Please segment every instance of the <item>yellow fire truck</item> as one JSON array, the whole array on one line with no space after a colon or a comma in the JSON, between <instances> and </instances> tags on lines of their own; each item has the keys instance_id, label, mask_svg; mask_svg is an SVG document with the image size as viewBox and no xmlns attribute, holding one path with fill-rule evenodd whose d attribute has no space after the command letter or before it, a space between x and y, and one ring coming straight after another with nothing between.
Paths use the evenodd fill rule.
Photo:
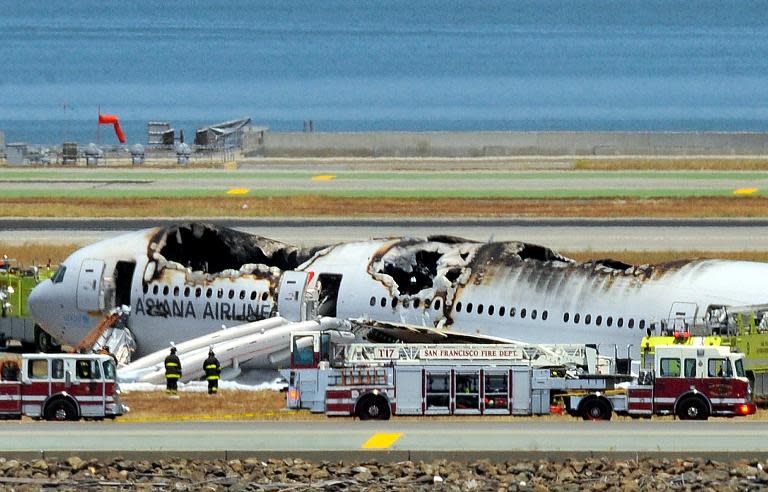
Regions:
<instances>
[{"instance_id":1,"label":"yellow fire truck","mask_svg":"<svg viewBox=\"0 0 768 492\"><path fill-rule=\"evenodd\" d=\"M750 381L755 398L764 400L768 398L768 304L764 305L734 306L713 305L708 308L702 317L697 317L695 311L692 317L682 311L676 315L672 312L668 323L663 325L659 335L644 337L641 344L641 351L644 356L654 354L655 347L673 344L707 346L728 346L733 350L744 354L745 358L744 362L746 374Z\"/></svg>"}]
</instances>

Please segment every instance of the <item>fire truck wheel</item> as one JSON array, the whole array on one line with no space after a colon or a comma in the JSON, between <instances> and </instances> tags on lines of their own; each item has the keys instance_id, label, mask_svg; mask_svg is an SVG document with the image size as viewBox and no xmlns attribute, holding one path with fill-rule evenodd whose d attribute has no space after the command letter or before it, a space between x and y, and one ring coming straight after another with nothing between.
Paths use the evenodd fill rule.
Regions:
<instances>
[{"instance_id":1,"label":"fire truck wheel","mask_svg":"<svg viewBox=\"0 0 768 492\"><path fill-rule=\"evenodd\" d=\"M390 417L390 410L386 399L381 396L368 395L361 399L358 403L356 409L357 416L362 420L378 419L379 420L388 420Z\"/></svg>"},{"instance_id":2,"label":"fire truck wheel","mask_svg":"<svg viewBox=\"0 0 768 492\"><path fill-rule=\"evenodd\" d=\"M46 420L53 421L77 420L78 418L76 407L70 402L63 399L59 399L48 404L45 411L45 416Z\"/></svg>"},{"instance_id":3,"label":"fire truck wheel","mask_svg":"<svg viewBox=\"0 0 768 492\"><path fill-rule=\"evenodd\" d=\"M581 405L580 410L580 414L584 420L610 420L612 415L612 410L609 402L602 398L598 397L593 397L584 400Z\"/></svg>"},{"instance_id":4,"label":"fire truck wheel","mask_svg":"<svg viewBox=\"0 0 768 492\"><path fill-rule=\"evenodd\" d=\"M681 420L707 420L709 416L709 411L706 403L697 397L689 397L678 403L677 414Z\"/></svg>"}]
</instances>

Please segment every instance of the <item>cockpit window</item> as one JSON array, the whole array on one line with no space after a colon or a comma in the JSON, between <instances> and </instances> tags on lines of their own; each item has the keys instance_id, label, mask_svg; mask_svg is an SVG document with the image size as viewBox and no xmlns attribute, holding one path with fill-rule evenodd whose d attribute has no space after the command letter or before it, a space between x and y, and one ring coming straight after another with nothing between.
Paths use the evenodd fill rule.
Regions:
<instances>
[{"instance_id":1,"label":"cockpit window","mask_svg":"<svg viewBox=\"0 0 768 492\"><path fill-rule=\"evenodd\" d=\"M62 265L61 264L55 274L51 277L52 282L55 283L60 283L63 281L66 271L66 266Z\"/></svg>"}]
</instances>

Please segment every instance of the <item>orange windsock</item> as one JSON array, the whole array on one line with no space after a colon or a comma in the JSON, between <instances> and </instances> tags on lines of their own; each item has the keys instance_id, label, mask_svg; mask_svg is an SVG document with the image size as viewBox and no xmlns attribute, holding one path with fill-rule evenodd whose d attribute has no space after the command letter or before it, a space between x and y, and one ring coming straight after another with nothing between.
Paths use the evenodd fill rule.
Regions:
<instances>
[{"instance_id":1,"label":"orange windsock","mask_svg":"<svg viewBox=\"0 0 768 492\"><path fill-rule=\"evenodd\" d=\"M107 115L99 114L99 118L98 120L99 124L112 124L114 128L115 133L119 141L124 144L126 142L124 134L120 126L119 121L117 116L113 115Z\"/></svg>"}]
</instances>

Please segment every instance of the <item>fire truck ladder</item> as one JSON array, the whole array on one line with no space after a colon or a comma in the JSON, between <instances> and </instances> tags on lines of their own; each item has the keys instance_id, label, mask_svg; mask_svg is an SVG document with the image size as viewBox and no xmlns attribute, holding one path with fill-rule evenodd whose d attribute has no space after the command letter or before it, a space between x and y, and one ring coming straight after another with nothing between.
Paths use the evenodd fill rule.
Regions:
<instances>
[{"instance_id":1,"label":"fire truck ladder","mask_svg":"<svg viewBox=\"0 0 768 492\"><path fill-rule=\"evenodd\" d=\"M344 354L339 354L347 366L362 363L385 363L395 361L426 361L443 363L451 358L449 356L431 357L424 354L448 351L448 355L452 349L469 353L475 353L482 354L484 349L503 349L508 356L502 360L506 363L518 363L534 367L577 366L588 367L593 370L597 363L597 351L584 345L574 344L550 344L544 345L500 344L385 344L356 343L343 346ZM473 359L484 360L483 356L479 355Z\"/></svg>"}]
</instances>

